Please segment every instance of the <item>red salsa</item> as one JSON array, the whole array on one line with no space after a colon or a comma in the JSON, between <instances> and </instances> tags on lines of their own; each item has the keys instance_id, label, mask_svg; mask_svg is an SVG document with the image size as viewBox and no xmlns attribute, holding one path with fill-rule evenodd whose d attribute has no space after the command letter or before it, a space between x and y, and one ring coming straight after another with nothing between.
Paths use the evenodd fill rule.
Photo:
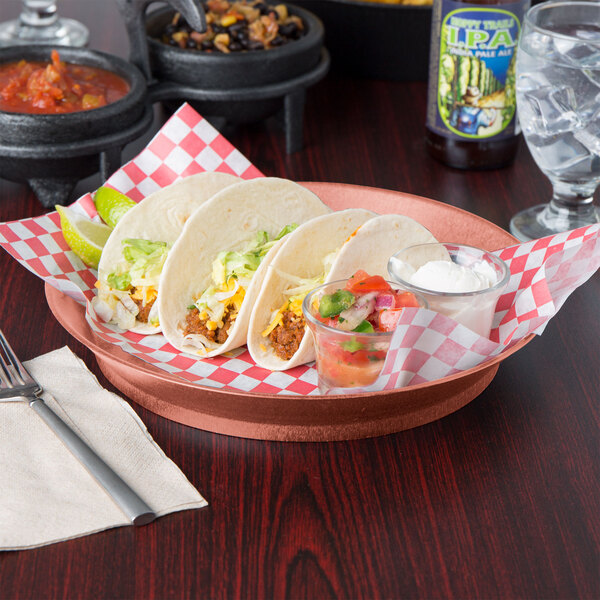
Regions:
<instances>
[{"instance_id":1,"label":"red salsa","mask_svg":"<svg viewBox=\"0 0 600 600\"><path fill-rule=\"evenodd\" d=\"M353 387L370 385L377 379L383 367L392 336L404 308L421 306L418 300L411 292L394 290L384 278L378 275L372 276L360 269L347 282L345 287L323 295L312 306L311 315L326 326L313 328L319 378L330 387Z\"/></svg>"},{"instance_id":2,"label":"red salsa","mask_svg":"<svg viewBox=\"0 0 600 600\"><path fill-rule=\"evenodd\" d=\"M97 108L117 101L129 92L129 84L123 78L109 71L99 68L62 62L57 51L53 49L50 63L21 61L0 65L0 110L11 112L45 114L69 113Z\"/></svg>"},{"instance_id":3,"label":"red salsa","mask_svg":"<svg viewBox=\"0 0 600 600\"><path fill-rule=\"evenodd\" d=\"M347 282L345 289L339 289L332 294L321 296L318 313L313 316L329 326L343 330L364 333L389 332L395 329L403 308L420 306L416 297L410 292L393 290L388 282L380 275L372 276L359 269Z\"/></svg>"}]
</instances>

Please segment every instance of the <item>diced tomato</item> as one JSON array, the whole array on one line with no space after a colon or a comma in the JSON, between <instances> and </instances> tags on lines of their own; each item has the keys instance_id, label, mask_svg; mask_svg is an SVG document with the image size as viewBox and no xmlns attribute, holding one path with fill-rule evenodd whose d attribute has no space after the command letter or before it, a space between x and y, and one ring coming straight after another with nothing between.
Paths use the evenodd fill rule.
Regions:
<instances>
[{"instance_id":1,"label":"diced tomato","mask_svg":"<svg viewBox=\"0 0 600 600\"><path fill-rule=\"evenodd\" d=\"M402 308L395 309L390 309L384 310L379 313L379 330L387 332L395 330L397 324L402 312Z\"/></svg>"},{"instance_id":2,"label":"diced tomato","mask_svg":"<svg viewBox=\"0 0 600 600\"><path fill-rule=\"evenodd\" d=\"M369 278L370 276L366 271L358 269L349 279L346 285L346 289L351 290L352 286L365 279Z\"/></svg>"},{"instance_id":3,"label":"diced tomato","mask_svg":"<svg viewBox=\"0 0 600 600\"><path fill-rule=\"evenodd\" d=\"M354 278L350 279L347 284L346 289L355 294L365 294L371 292L381 292L391 290L390 285L386 282L384 278L378 275L371 276L358 280Z\"/></svg>"},{"instance_id":4,"label":"diced tomato","mask_svg":"<svg viewBox=\"0 0 600 600\"><path fill-rule=\"evenodd\" d=\"M318 310L317 312L312 313L313 317L317 320L323 323L328 326L335 328L339 327L338 326L338 317L323 317L319 314Z\"/></svg>"},{"instance_id":5,"label":"diced tomato","mask_svg":"<svg viewBox=\"0 0 600 600\"><path fill-rule=\"evenodd\" d=\"M395 292L396 300L395 304L395 308L411 307L418 308L420 305L416 297L413 293L409 292Z\"/></svg>"}]
</instances>

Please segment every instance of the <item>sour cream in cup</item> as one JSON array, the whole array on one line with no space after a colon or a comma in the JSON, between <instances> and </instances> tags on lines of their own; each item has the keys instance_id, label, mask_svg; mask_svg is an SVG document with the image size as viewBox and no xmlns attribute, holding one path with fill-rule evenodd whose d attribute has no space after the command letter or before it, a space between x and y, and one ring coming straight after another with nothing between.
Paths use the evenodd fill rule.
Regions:
<instances>
[{"instance_id":1,"label":"sour cream in cup","mask_svg":"<svg viewBox=\"0 0 600 600\"><path fill-rule=\"evenodd\" d=\"M388 271L392 279L407 289L423 295L427 301L430 309L450 317L482 336L489 338L496 306L499 298L508 284L510 272L506 263L493 254L481 249L464 245L444 243L416 245L403 249L392 256L388 263Z\"/></svg>"}]
</instances>

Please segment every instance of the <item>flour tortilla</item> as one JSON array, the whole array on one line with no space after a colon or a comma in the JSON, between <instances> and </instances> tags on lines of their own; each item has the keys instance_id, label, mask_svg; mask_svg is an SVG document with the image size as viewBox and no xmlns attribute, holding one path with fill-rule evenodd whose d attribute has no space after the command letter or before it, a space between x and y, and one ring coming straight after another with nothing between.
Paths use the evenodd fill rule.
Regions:
<instances>
[{"instance_id":1,"label":"flour tortilla","mask_svg":"<svg viewBox=\"0 0 600 600\"><path fill-rule=\"evenodd\" d=\"M247 343L249 352L254 360L259 366L272 370L284 370L315 360L313 337L306 331L295 354L288 360L284 360L275 354L267 336L261 334L270 324L273 312L279 309L289 297L284 294L285 290L296 286L286 274L293 278L314 279L323 275L325 257L333 252L339 252L345 243L349 245L352 234L369 220L377 215L373 212L359 208L340 211L312 219L287 236L279 251L271 263L256 302L249 325ZM329 273L325 278L324 282L329 281Z\"/></svg>"},{"instance_id":2,"label":"flour tortilla","mask_svg":"<svg viewBox=\"0 0 600 600\"><path fill-rule=\"evenodd\" d=\"M359 268L371 275L379 275L390 281L390 276L387 269L388 261L391 255L409 246L428 243L434 243L438 241L429 230L415 220L404 215L390 214L384 214L371 219L361 227L348 243L343 246L330 272L330 281L340 280L350 278Z\"/></svg>"},{"instance_id":3,"label":"flour tortilla","mask_svg":"<svg viewBox=\"0 0 600 600\"><path fill-rule=\"evenodd\" d=\"M114 228L103 249L98 269L98 280L106 282L108 276L123 259L122 250L122 240L131 238L165 242L172 245L181 233L187 220L196 209L218 192L233 184L241 182L241 178L226 173L214 172L205 172L184 178L149 195L125 213ZM161 328L143 323L137 323L132 331L143 334L158 333Z\"/></svg>"},{"instance_id":4,"label":"flour tortilla","mask_svg":"<svg viewBox=\"0 0 600 600\"><path fill-rule=\"evenodd\" d=\"M285 236L268 251L252 278L234 324L230 328L227 340L217 348L206 352L185 340L180 325L184 320L189 307L212 283L212 263L220 251L241 251L255 236L258 231L265 230L272 239L287 225L294 223L299 225L311 219L332 212L315 194L300 185L288 180L277 178L259 178L231 186L216 195L198 209L188 221L181 236L170 251L161 276L158 303L158 313L163 333L171 344L179 350L202 358L218 355L245 344L250 316L268 266L284 242Z\"/></svg>"}]
</instances>

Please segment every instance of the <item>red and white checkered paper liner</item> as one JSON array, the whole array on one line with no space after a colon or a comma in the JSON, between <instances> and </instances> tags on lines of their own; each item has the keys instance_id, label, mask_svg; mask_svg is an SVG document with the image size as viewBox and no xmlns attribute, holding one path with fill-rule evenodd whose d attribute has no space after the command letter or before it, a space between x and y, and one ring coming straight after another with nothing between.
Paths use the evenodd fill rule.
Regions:
<instances>
[{"instance_id":1,"label":"red and white checkered paper liner","mask_svg":"<svg viewBox=\"0 0 600 600\"><path fill-rule=\"evenodd\" d=\"M374 385L352 392L390 389L431 381L469 369L497 355L530 333L541 334L548 321L558 310L572 291L589 279L600 266L600 225L594 225L566 233L510 247L496 253L509 264L511 276L507 289L498 302L490 341L450 319L426 309L405 309L396 332L382 374ZM285 372L273 372L256 366L245 347L227 355L210 359L196 359L174 349L161 334L145 336L128 332L124 333L96 318L89 302L94 295L95 271L86 267L69 249L63 238L57 213L53 212L43 216L0 224L0 245L24 266L47 282L86 306L86 316L92 329L100 338L157 367L196 384L217 388L264 394L318 394L316 368L308 364ZM204 171L219 171L231 173L247 179L263 175L204 119L185 103L163 127L140 154L113 174L106 183L137 201L181 177ZM98 221L92 196L88 193L70 206L75 210Z\"/></svg>"}]
</instances>

